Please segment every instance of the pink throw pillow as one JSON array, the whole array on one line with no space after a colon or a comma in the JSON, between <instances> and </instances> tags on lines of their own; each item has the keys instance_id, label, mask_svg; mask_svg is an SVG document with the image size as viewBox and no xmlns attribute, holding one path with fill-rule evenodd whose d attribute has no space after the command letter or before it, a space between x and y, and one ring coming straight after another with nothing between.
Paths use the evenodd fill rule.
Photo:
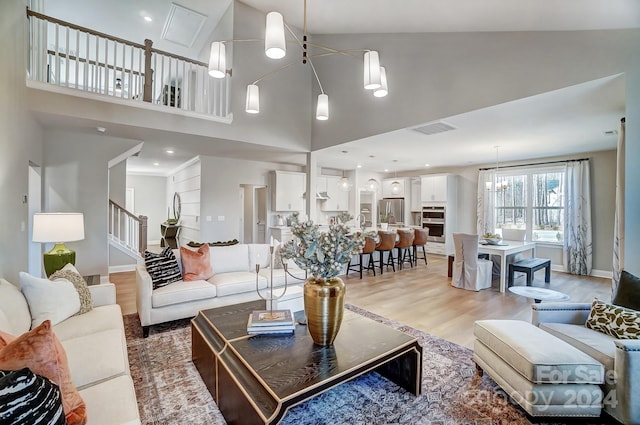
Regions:
<instances>
[{"instance_id":1,"label":"pink throw pillow","mask_svg":"<svg viewBox=\"0 0 640 425\"><path fill-rule=\"evenodd\" d=\"M185 247L180 247L180 255L182 264L183 276L183 281L207 280L213 276L214 272L211 266L210 257L210 252L208 244L204 244L196 250L192 250Z\"/></svg>"}]
</instances>

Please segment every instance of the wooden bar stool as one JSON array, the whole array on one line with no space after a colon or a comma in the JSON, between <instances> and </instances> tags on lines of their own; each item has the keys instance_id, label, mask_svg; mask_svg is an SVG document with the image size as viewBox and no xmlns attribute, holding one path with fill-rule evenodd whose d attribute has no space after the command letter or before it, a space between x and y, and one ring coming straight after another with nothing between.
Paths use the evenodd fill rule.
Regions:
<instances>
[{"instance_id":1,"label":"wooden bar stool","mask_svg":"<svg viewBox=\"0 0 640 425\"><path fill-rule=\"evenodd\" d=\"M387 267L391 266L395 273L395 266L393 254L393 250L395 246L396 233L392 231L378 231L379 241L375 249L379 254L379 260L380 274L383 274L383 268L385 264L384 259L384 253L388 251L388 258L386 264Z\"/></svg>"},{"instance_id":2,"label":"wooden bar stool","mask_svg":"<svg viewBox=\"0 0 640 425\"><path fill-rule=\"evenodd\" d=\"M408 262L412 268L413 266L413 257L412 252L414 236L414 231L410 229L397 229L398 239L394 247L398 250L397 257L397 261L400 269L402 269L404 263Z\"/></svg>"},{"instance_id":3,"label":"wooden bar stool","mask_svg":"<svg viewBox=\"0 0 640 425\"><path fill-rule=\"evenodd\" d=\"M347 267L347 275L349 271L359 271L360 279L362 279L363 273L363 269L373 271L374 276L376 275L375 266L375 261L373 255L376 247L376 243L373 238L365 237L365 244L362 250L359 254L359 264L352 265L350 260ZM366 255L368 255L368 261L366 266L363 266L363 260Z\"/></svg>"},{"instance_id":4,"label":"wooden bar stool","mask_svg":"<svg viewBox=\"0 0 640 425\"><path fill-rule=\"evenodd\" d=\"M426 265L428 265L425 246L426 246L429 233L428 228L418 228L414 229L413 252L413 259L416 266L418 259L424 259ZM421 247L423 255L422 257L418 257L418 247Z\"/></svg>"}]
</instances>

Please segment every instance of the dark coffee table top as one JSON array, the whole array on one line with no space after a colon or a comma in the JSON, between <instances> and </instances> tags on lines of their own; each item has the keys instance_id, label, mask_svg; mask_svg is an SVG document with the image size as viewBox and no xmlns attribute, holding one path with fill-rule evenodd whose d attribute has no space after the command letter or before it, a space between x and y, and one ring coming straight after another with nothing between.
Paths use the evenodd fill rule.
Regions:
<instances>
[{"instance_id":1,"label":"dark coffee table top","mask_svg":"<svg viewBox=\"0 0 640 425\"><path fill-rule=\"evenodd\" d=\"M273 412L276 404L293 405L325 390L384 364L408 352L419 353L420 365L422 349L415 338L361 315L345 310L342 325L333 346L324 347L314 344L305 326L297 325L294 335L248 335L246 331L247 319L252 311L266 308L263 301L247 303L203 311L194 319L194 332L200 332L212 349L237 379L267 418ZM405 376L411 382L410 386L419 392L421 377L421 366L414 376Z\"/></svg>"}]
</instances>

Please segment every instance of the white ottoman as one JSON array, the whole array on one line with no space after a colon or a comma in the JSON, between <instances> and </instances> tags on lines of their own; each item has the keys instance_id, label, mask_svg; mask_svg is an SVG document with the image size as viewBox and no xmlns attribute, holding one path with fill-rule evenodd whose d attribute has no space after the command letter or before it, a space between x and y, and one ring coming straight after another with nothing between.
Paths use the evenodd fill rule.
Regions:
<instances>
[{"instance_id":1,"label":"white ottoman","mask_svg":"<svg viewBox=\"0 0 640 425\"><path fill-rule=\"evenodd\" d=\"M484 320L474 322L474 359L480 370L487 372L530 416L558 416L599 417L602 408L603 394L599 384L604 383L604 369L603 365L583 352L550 334L527 322L514 320Z\"/></svg>"}]
</instances>

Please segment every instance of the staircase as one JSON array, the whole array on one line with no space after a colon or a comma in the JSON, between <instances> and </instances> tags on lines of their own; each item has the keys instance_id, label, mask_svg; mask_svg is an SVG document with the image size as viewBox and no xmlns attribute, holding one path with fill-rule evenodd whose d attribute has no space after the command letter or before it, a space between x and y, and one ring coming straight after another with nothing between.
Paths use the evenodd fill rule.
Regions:
<instances>
[{"instance_id":1,"label":"staircase","mask_svg":"<svg viewBox=\"0 0 640 425\"><path fill-rule=\"evenodd\" d=\"M108 228L110 245L116 248L128 256L137 263L143 262L144 253L147 247L147 217L142 215L136 216L112 200L109 200L109 224Z\"/></svg>"}]
</instances>

